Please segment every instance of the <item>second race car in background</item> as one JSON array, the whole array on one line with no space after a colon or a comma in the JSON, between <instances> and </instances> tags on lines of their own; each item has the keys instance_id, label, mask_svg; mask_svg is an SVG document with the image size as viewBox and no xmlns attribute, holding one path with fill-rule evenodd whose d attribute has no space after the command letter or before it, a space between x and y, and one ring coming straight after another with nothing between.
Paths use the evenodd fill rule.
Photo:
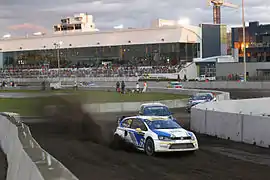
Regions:
<instances>
[{"instance_id":1,"label":"second race car in background","mask_svg":"<svg viewBox=\"0 0 270 180\"><path fill-rule=\"evenodd\" d=\"M182 83L175 81L171 82L169 82L167 88L178 88L176 89L180 88L179 89L183 88L183 87Z\"/></svg>"},{"instance_id":2,"label":"second race car in background","mask_svg":"<svg viewBox=\"0 0 270 180\"><path fill-rule=\"evenodd\" d=\"M190 112L192 107L198 104L207 102L216 101L216 98L213 93L199 93L195 95L194 95L189 99L186 109L189 113Z\"/></svg>"},{"instance_id":3,"label":"second race car in background","mask_svg":"<svg viewBox=\"0 0 270 180\"><path fill-rule=\"evenodd\" d=\"M138 115L148 117L157 116L170 119L179 124L179 122L173 117L173 113L169 110L168 106L167 106L164 104L156 102L152 103L145 103L140 106ZM117 118L117 125L119 124L121 120L129 116L122 116Z\"/></svg>"},{"instance_id":4,"label":"second race car in background","mask_svg":"<svg viewBox=\"0 0 270 180\"><path fill-rule=\"evenodd\" d=\"M145 103L141 105L139 111L139 115L144 116L160 116L167 117L173 120L174 120L173 114L165 104L159 103Z\"/></svg>"}]
</instances>

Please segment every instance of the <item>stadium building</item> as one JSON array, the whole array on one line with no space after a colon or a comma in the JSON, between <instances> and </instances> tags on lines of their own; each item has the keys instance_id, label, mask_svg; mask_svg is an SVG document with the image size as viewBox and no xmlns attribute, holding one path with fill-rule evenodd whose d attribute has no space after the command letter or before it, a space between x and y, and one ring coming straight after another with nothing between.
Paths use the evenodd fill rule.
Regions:
<instances>
[{"instance_id":1,"label":"stadium building","mask_svg":"<svg viewBox=\"0 0 270 180\"><path fill-rule=\"evenodd\" d=\"M160 19L154 22L151 28L145 29L137 29L133 28L123 29L115 29L112 31L101 32L96 28L91 15L81 13L71 18L62 19L60 24L53 26L54 33L50 35L41 33L41 36L14 37L4 38L0 41L0 68L11 67L30 67L47 65L51 67L57 67L59 62L61 67L96 67L105 64L126 65L135 66L180 65L188 63L192 63L196 66L193 74L204 74L208 72L215 75L215 63L220 60L219 56L227 55L226 26L218 25L203 24L199 26L183 25L179 25L176 21L172 21Z\"/></svg>"},{"instance_id":2,"label":"stadium building","mask_svg":"<svg viewBox=\"0 0 270 180\"><path fill-rule=\"evenodd\" d=\"M246 52L247 72L247 76L268 76L268 80L270 76L270 24L261 24L257 21L254 22L250 22L246 29ZM230 74L241 74L244 72L243 57L244 44L243 43L243 31L242 27L236 27L232 28L231 35L232 40L231 41L231 45L233 49L233 54L239 57L239 62L235 63L221 63L217 64L218 76L226 76Z\"/></svg>"}]
</instances>

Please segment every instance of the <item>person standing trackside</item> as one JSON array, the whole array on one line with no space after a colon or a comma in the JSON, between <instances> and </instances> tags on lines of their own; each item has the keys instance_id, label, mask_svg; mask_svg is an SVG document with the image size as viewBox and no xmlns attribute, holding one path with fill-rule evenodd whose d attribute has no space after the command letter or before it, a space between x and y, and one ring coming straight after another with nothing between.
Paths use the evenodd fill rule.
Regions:
<instances>
[{"instance_id":1,"label":"person standing trackside","mask_svg":"<svg viewBox=\"0 0 270 180\"><path fill-rule=\"evenodd\" d=\"M116 92L120 92L120 82L118 80L116 83Z\"/></svg>"},{"instance_id":2,"label":"person standing trackside","mask_svg":"<svg viewBox=\"0 0 270 180\"><path fill-rule=\"evenodd\" d=\"M73 86L74 90L76 90L78 89L77 81L74 81L74 88Z\"/></svg>"},{"instance_id":3,"label":"person standing trackside","mask_svg":"<svg viewBox=\"0 0 270 180\"><path fill-rule=\"evenodd\" d=\"M147 85L148 87L146 80L144 83L142 92L146 92L147 88Z\"/></svg>"},{"instance_id":4,"label":"person standing trackside","mask_svg":"<svg viewBox=\"0 0 270 180\"><path fill-rule=\"evenodd\" d=\"M121 93L124 94L125 92L125 82L123 80L121 83Z\"/></svg>"},{"instance_id":5,"label":"person standing trackside","mask_svg":"<svg viewBox=\"0 0 270 180\"><path fill-rule=\"evenodd\" d=\"M140 86L138 82L136 84L136 92L139 93L140 91Z\"/></svg>"}]
</instances>

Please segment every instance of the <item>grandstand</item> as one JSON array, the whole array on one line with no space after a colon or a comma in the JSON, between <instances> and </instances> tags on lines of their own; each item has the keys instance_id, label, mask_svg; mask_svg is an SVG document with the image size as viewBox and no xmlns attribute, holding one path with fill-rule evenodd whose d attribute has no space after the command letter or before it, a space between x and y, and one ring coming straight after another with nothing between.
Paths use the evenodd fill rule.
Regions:
<instances>
[{"instance_id":1,"label":"grandstand","mask_svg":"<svg viewBox=\"0 0 270 180\"><path fill-rule=\"evenodd\" d=\"M2 76L15 76L43 74L54 76L58 70L60 63L61 75L66 76L73 74L81 76L91 76L97 74L101 74L115 76L131 75L141 73L143 68L147 72L175 72L179 65L192 62L194 58L198 58L201 56L200 47L201 43L200 31L200 27L187 25L171 24L165 23L173 21L163 20L159 20L152 28L142 29L131 28L125 29L116 29L112 31L78 31L73 28L62 30L52 34L40 34L40 36L15 37L3 38L0 42L0 68L2 68ZM65 18L61 20L61 27L66 27L67 21L71 21L68 27L76 27L74 26L84 22L78 20L88 19L83 17L78 19L77 16L89 16L91 22L89 26L93 27L93 16L81 13L73 18ZM148 67L156 67L154 68L146 68Z\"/></svg>"},{"instance_id":2,"label":"grandstand","mask_svg":"<svg viewBox=\"0 0 270 180\"><path fill-rule=\"evenodd\" d=\"M147 73L174 73L185 74L187 71L180 73L184 66L192 70L192 77L197 76L197 67L195 67L199 62L195 65L194 60L204 58L211 56L218 56L222 55L220 49L220 42L218 38L220 30L219 26L204 25L198 26L172 24L173 21L159 20L153 27L145 29L127 28L129 29L116 29L112 31L85 31L71 30L59 31L53 34L40 34L39 36L15 37L3 38L0 42L0 65L2 77L29 77L44 76L53 77L59 75L58 70L60 69L60 75L66 77L74 76L81 77L104 76L116 77L129 76L135 76ZM213 32L217 32L215 39L210 36ZM202 62L204 67L208 67L204 62ZM208 44L203 47L203 43Z\"/></svg>"}]
</instances>

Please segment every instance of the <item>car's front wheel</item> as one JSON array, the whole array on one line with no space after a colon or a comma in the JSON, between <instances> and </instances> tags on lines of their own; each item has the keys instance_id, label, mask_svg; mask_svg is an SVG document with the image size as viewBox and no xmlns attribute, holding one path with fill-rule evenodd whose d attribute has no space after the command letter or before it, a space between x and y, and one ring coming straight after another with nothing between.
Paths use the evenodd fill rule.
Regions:
<instances>
[{"instance_id":1,"label":"car's front wheel","mask_svg":"<svg viewBox=\"0 0 270 180\"><path fill-rule=\"evenodd\" d=\"M145 143L144 149L146 154L149 156L154 156L155 154L155 150L154 141L152 139L148 138Z\"/></svg>"}]
</instances>

